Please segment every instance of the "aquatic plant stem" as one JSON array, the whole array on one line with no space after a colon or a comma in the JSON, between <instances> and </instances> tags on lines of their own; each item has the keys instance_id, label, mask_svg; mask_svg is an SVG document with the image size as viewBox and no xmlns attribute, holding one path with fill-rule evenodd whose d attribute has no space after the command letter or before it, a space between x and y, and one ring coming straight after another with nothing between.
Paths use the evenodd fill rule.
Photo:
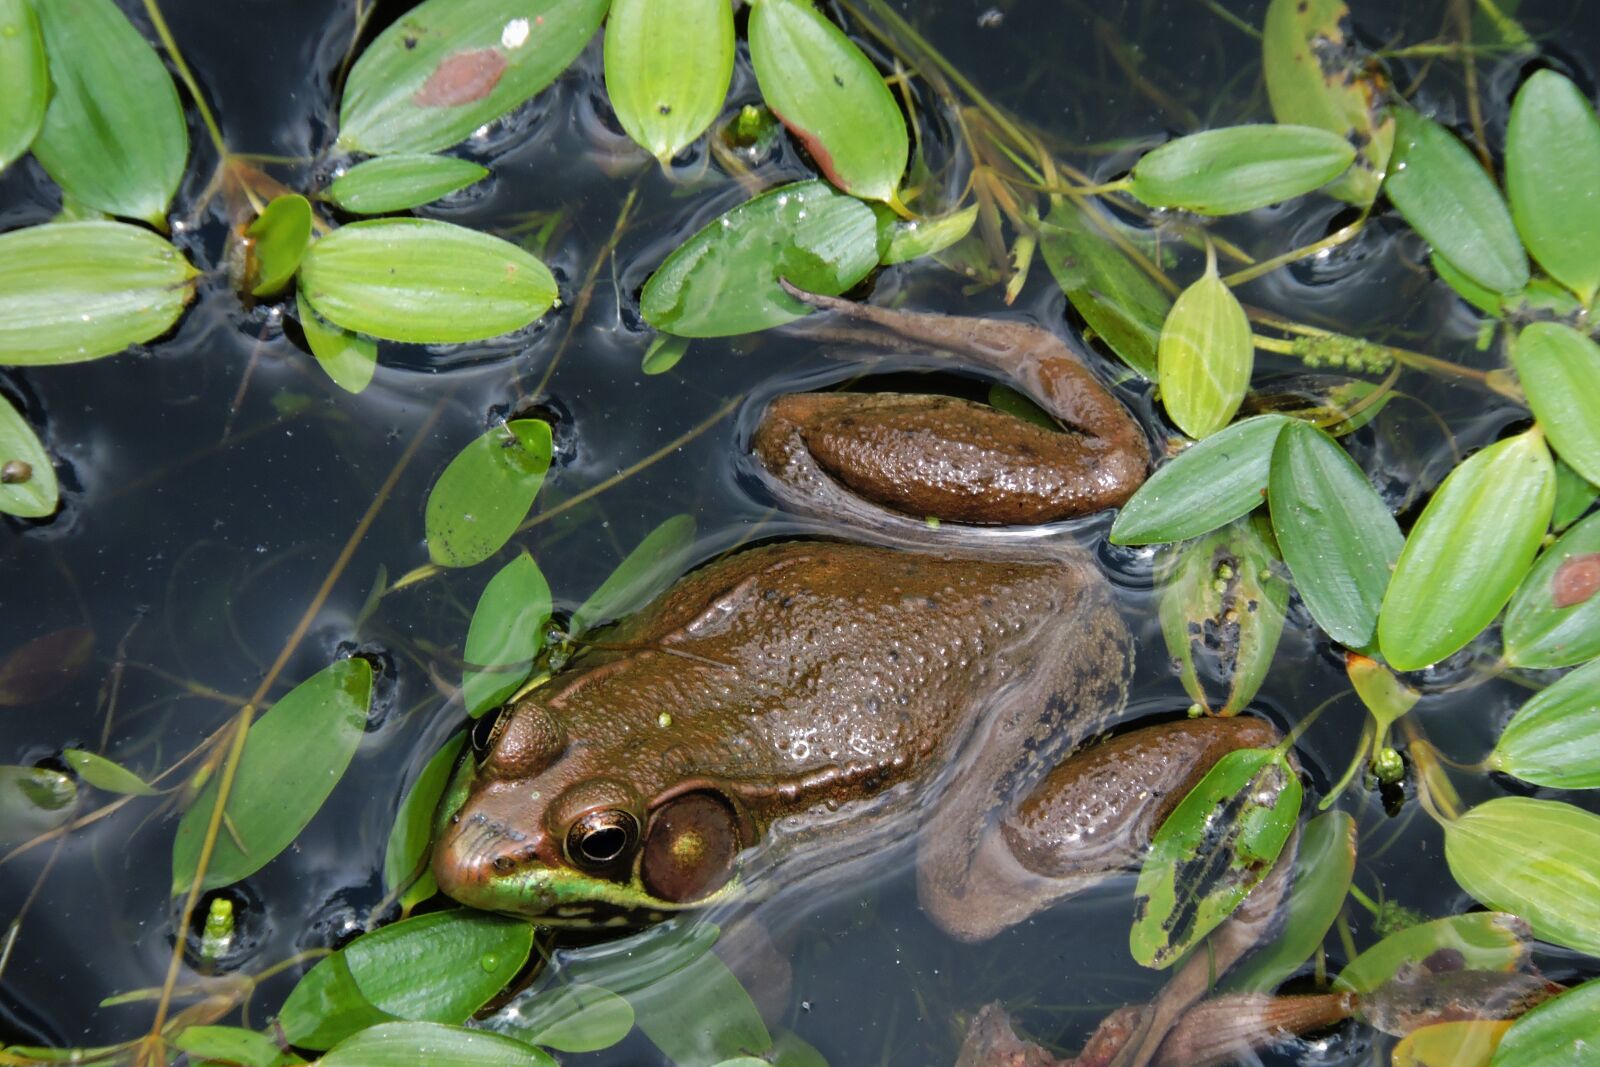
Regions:
<instances>
[{"instance_id":1,"label":"aquatic plant stem","mask_svg":"<svg viewBox=\"0 0 1600 1067\"><path fill-rule=\"evenodd\" d=\"M230 158L230 153L220 128L190 69L178 48L156 0L144 0L144 7L160 40L180 78L191 96L218 154L224 162Z\"/></svg>"}]
</instances>

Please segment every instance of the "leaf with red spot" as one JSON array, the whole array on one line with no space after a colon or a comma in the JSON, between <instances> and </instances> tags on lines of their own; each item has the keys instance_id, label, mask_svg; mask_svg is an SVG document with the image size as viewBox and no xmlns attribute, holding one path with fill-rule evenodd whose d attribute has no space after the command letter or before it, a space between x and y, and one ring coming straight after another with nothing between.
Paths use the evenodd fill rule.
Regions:
<instances>
[{"instance_id":1,"label":"leaf with red spot","mask_svg":"<svg viewBox=\"0 0 1600 1067\"><path fill-rule=\"evenodd\" d=\"M498 49L488 48L458 52L441 60L428 79L412 96L412 102L421 107L445 108L457 107L484 99L493 91L507 67L505 55Z\"/></svg>"},{"instance_id":2,"label":"leaf with red spot","mask_svg":"<svg viewBox=\"0 0 1600 1067\"><path fill-rule=\"evenodd\" d=\"M1507 662L1519 667L1550 668L1579 664L1600 654L1600 554L1600 514L1595 514L1576 524L1543 553L1518 588L1507 611L1503 634Z\"/></svg>"}]
</instances>

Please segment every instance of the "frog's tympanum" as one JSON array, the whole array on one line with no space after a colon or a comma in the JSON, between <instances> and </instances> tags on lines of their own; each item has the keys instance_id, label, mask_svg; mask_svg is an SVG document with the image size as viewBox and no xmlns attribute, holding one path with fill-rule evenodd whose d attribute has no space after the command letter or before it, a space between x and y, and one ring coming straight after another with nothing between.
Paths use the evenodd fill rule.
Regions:
<instances>
[{"instance_id":1,"label":"frog's tympanum","mask_svg":"<svg viewBox=\"0 0 1600 1067\"><path fill-rule=\"evenodd\" d=\"M959 939L981 940L1110 874L1136 866L1150 835L1170 808L1226 750L1275 743L1274 728L1253 718L1203 719L1141 729L1084 747L1122 712L1132 664L1131 638L1094 561L1067 538L994 538L978 525L1044 523L1121 504L1142 481L1150 458L1141 427L1055 335L1025 324L895 312L804 295L843 317L850 332L872 326L990 371L1032 398L1066 428L1048 431L967 401L879 394L785 395L769 405L751 444L772 493L789 509L847 522L870 544L803 540L748 549L702 567L611 632L551 682L503 711L476 759L466 759L442 806L433 870L443 891L468 905L572 924L629 924L827 871L915 835L920 901L937 924ZM1283 879L1273 875L1145 1013L1149 1038L1130 1041L1124 1063L1146 1063L1171 1022L1260 935Z\"/></svg>"}]
</instances>

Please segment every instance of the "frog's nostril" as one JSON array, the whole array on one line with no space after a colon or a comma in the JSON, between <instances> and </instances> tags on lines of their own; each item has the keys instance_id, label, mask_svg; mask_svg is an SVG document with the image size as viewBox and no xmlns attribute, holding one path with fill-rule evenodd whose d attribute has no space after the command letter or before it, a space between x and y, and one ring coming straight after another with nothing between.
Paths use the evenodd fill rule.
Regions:
<instances>
[{"instance_id":1,"label":"frog's nostril","mask_svg":"<svg viewBox=\"0 0 1600 1067\"><path fill-rule=\"evenodd\" d=\"M495 857L492 861L492 865L495 870L504 873L512 871L516 866L516 862L511 856L505 855Z\"/></svg>"}]
</instances>

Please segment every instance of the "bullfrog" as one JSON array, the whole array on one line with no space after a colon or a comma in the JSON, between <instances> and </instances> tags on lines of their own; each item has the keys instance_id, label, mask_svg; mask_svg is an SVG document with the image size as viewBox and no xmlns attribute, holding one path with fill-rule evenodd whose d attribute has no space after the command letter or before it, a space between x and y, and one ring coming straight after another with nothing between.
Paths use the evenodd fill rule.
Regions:
<instances>
[{"instance_id":1,"label":"bullfrog","mask_svg":"<svg viewBox=\"0 0 1600 1067\"><path fill-rule=\"evenodd\" d=\"M914 836L920 904L938 926L960 940L980 941L1115 872L1137 866L1144 845L1169 810L1225 751L1275 743L1276 729L1257 718L1205 719L1147 726L1087 744L1121 719L1133 665L1132 640L1101 571L1070 536L1007 537L985 526L1037 526L1119 505L1140 485L1150 462L1144 429L1056 335L1030 324L889 310L795 292L836 315L839 336L874 330L995 375L1030 397L1066 429L1044 429L970 401L891 394L788 394L766 405L748 449L764 483L785 509L826 519L832 539L786 541L745 549L698 568L583 653L549 683L502 710L474 757L464 760L441 805L432 864L440 889L463 904L558 924L629 926L783 884L835 876ZM1167 998L1149 1011L1150 1050L1130 1041L1127 1063L1146 1062L1162 1031L1203 991L1211 968L1226 966L1258 937L1268 909L1252 902L1278 890L1258 891Z\"/></svg>"}]
</instances>

